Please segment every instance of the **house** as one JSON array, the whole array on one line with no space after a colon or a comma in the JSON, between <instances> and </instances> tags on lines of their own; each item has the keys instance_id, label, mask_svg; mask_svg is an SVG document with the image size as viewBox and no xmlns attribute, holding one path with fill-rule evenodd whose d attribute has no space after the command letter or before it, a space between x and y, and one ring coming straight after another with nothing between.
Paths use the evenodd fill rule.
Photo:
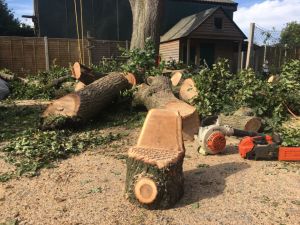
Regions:
<instances>
[{"instance_id":1,"label":"house","mask_svg":"<svg viewBox=\"0 0 300 225\"><path fill-rule=\"evenodd\" d=\"M162 59L167 61L171 59L178 61L180 60L188 64L194 64L199 65L205 62L209 67L219 58L226 58L230 60L231 64L231 71L236 71L240 68L241 54L243 42L246 37L244 34L235 23L230 15L221 7L213 7L215 8L210 8L184 18L178 21L171 29L161 36L160 52Z\"/></svg>"},{"instance_id":2,"label":"house","mask_svg":"<svg viewBox=\"0 0 300 225\"><path fill-rule=\"evenodd\" d=\"M108 40L130 40L132 31L132 15L129 0L56 0L34 0L34 15L33 19L36 27L38 36L46 36L50 38L77 38L77 24L80 32L83 28L84 37L88 32L97 39ZM204 10L216 7L222 7L224 11L231 19L237 8L237 3L230 0L166 0L165 10L161 28L161 34L165 33L181 19ZM81 13L80 6L82 2L82 14L83 22L81 25ZM77 12L77 23L76 20L76 10Z\"/></svg>"},{"instance_id":3,"label":"house","mask_svg":"<svg viewBox=\"0 0 300 225\"><path fill-rule=\"evenodd\" d=\"M238 4L231 0L166 0L166 4L164 8L164 18L161 25L161 43L160 52L164 60L174 59L181 60L189 64L199 64L204 61L209 65L215 62L217 58L222 57L230 59L232 66L232 70L235 71L239 68L241 44L246 37L233 21L233 15L236 10ZM52 38L77 38L79 33L85 37L89 34L97 39L104 40L130 40L132 31L132 15L129 0L34 0L34 9L35 13L34 18L35 24L38 29L39 36L46 36Z\"/></svg>"}]
</instances>

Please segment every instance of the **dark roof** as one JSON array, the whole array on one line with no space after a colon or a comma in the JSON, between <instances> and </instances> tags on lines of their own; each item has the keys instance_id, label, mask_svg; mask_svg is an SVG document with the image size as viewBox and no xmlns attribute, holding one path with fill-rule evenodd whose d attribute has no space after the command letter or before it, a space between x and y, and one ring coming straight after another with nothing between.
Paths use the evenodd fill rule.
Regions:
<instances>
[{"instance_id":1,"label":"dark roof","mask_svg":"<svg viewBox=\"0 0 300 225\"><path fill-rule=\"evenodd\" d=\"M198 27L211 15L219 8L217 7L213 8L211 8L200 12L196 14L186 17L182 19L166 33L161 37L161 42L164 42L177 39L188 36L188 35Z\"/></svg>"},{"instance_id":2,"label":"dark roof","mask_svg":"<svg viewBox=\"0 0 300 225\"><path fill-rule=\"evenodd\" d=\"M162 36L161 37L161 42L165 42L182 38L187 36L195 30L213 14L219 9L223 10L224 11L221 7L214 7L216 8L211 8L200 12L196 14L186 17L182 19L166 33ZM240 31L243 35L246 39L246 37L240 29L235 23L232 19L229 18L236 26Z\"/></svg>"},{"instance_id":3,"label":"dark roof","mask_svg":"<svg viewBox=\"0 0 300 225\"><path fill-rule=\"evenodd\" d=\"M215 3L224 4L237 5L237 3L235 1L231 0L176 0L179 1L192 1L196 2L209 3Z\"/></svg>"}]
</instances>

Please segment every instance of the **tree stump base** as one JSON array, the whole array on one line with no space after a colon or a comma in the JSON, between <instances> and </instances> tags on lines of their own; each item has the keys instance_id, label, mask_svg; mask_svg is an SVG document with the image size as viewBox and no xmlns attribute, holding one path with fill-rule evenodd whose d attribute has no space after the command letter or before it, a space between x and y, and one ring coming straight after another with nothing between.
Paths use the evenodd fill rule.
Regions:
<instances>
[{"instance_id":1,"label":"tree stump base","mask_svg":"<svg viewBox=\"0 0 300 225\"><path fill-rule=\"evenodd\" d=\"M181 118L179 114L173 111L158 109L154 109L149 111L143 127L137 145L129 150L127 162L126 189L126 195L130 202L149 209L164 209L172 207L182 197L184 190L183 168L182 167L185 151L183 144L181 129Z\"/></svg>"}]
</instances>

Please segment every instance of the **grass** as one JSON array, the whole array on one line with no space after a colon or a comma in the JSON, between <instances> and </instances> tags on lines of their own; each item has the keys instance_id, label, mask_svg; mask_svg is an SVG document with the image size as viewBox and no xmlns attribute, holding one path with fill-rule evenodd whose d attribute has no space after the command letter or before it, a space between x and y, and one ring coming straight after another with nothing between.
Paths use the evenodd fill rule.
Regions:
<instances>
[{"instance_id":1,"label":"grass","mask_svg":"<svg viewBox=\"0 0 300 225\"><path fill-rule=\"evenodd\" d=\"M118 133L108 133L103 131L107 128L112 127L124 126L128 129L132 129L142 125L147 112L140 112L132 110L124 103L121 108L116 105L101 113L98 118L88 121L80 127L66 128L62 130L43 131L39 129L41 108L37 107L22 107L14 105L5 107L0 107L0 119L1 123L0 130L0 144L6 143L2 149L3 158L6 162L15 166L15 170L7 173L0 174L0 182L6 182L12 178L24 175L34 176L39 174L40 169L52 167L59 161L67 158L75 154L79 154L88 149L92 149L101 146L107 145L126 136L126 132Z\"/></svg>"}]
</instances>

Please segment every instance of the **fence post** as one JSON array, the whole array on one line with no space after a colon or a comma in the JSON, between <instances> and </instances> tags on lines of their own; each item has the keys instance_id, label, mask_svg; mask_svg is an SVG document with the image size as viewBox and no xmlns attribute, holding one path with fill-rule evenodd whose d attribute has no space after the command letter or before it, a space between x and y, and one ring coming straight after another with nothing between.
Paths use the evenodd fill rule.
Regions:
<instances>
[{"instance_id":1,"label":"fence post","mask_svg":"<svg viewBox=\"0 0 300 225\"><path fill-rule=\"evenodd\" d=\"M45 59L46 71L49 71L50 70L49 57L49 52L48 43L48 39L45 35L44 40L45 55Z\"/></svg>"},{"instance_id":2,"label":"fence post","mask_svg":"<svg viewBox=\"0 0 300 225\"><path fill-rule=\"evenodd\" d=\"M189 65L190 63L190 38L188 38L187 41L187 57L186 64Z\"/></svg>"},{"instance_id":3,"label":"fence post","mask_svg":"<svg viewBox=\"0 0 300 225\"><path fill-rule=\"evenodd\" d=\"M242 64L241 62L242 54L241 56L242 52L242 42L241 40L238 44L238 57L237 68L237 72L240 72L242 68L241 69L242 65L241 67Z\"/></svg>"},{"instance_id":4,"label":"fence post","mask_svg":"<svg viewBox=\"0 0 300 225\"><path fill-rule=\"evenodd\" d=\"M247 53L246 64L246 69L248 69L251 63L251 60L253 52L253 43L254 33L255 27L255 23L251 23L250 26L249 36L248 45Z\"/></svg>"}]
</instances>

